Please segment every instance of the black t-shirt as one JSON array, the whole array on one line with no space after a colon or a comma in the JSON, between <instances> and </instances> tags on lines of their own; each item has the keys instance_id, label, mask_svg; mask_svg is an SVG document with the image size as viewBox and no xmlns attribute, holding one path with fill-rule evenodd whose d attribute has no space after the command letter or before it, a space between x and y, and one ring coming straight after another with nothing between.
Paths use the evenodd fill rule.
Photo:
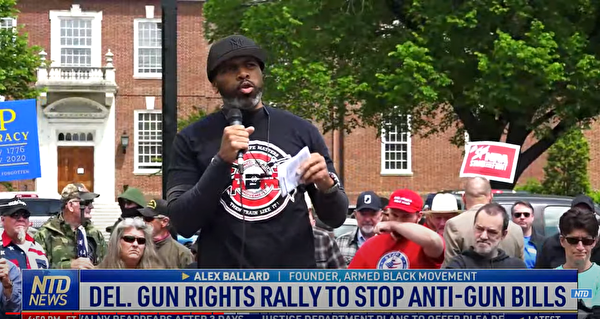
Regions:
<instances>
[{"instance_id":1,"label":"black t-shirt","mask_svg":"<svg viewBox=\"0 0 600 319\"><path fill-rule=\"evenodd\" d=\"M206 221L199 236L198 268L315 268L313 232L308 217L308 210L303 198L304 187L300 187L291 195L281 196L277 175L278 165L297 154L303 147L308 146L310 153L317 152L324 156L330 172L335 172L328 150L320 133L313 124L288 112L266 107L254 113L244 113L244 127L254 126L255 130L250 137L250 148L244 155L244 176L240 184L238 169L232 167L228 186L221 194L213 216ZM224 112L222 111L210 115L204 119L191 125L180 132L175 140L173 153L180 156L173 156L169 171L169 189L182 185L195 185L219 150L223 131L228 124ZM210 213L202 207L188 207L195 212L191 216ZM243 240L245 241L243 258L241 254ZM242 187L244 196L240 196Z\"/></svg>"}]
</instances>

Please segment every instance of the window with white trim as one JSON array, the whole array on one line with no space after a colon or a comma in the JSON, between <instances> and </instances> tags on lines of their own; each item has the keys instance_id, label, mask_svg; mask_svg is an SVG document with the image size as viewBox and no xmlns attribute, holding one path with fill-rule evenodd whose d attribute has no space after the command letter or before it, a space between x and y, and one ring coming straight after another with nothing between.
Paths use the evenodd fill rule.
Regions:
<instances>
[{"instance_id":1,"label":"window with white trim","mask_svg":"<svg viewBox=\"0 0 600 319\"><path fill-rule=\"evenodd\" d=\"M14 18L8 18L4 17L6 18L0 18L0 29L15 29L17 25L16 23L16 19Z\"/></svg>"},{"instance_id":2,"label":"window with white trim","mask_svg":"<svg viewBox=\"0 0 600 319\"><path fill-rule=\"evenodd\" d=\"M79 5L73 4L70 10L54 10L50 11L51 30L51 45L50 58L54 65L60 66L77 67L100 67L102 63L101 40L101 32L102 12L94 12L82 11Z\"/></svg>"},{"instance_id":3,"label":"window with white trim","mask_svg":"<svg viewBox=\"0 0 600 319\"><path fill-rule=\"evenodd\" d=\"M61 34L60 39L60 47L61 45L60 58L61 66L91 66L92 48L92 23L91 19L74 18L60 19L60 30Z\"/></svg>"},{"instance_id":4,"label":"window with white trim","mask_svg":"<svg viewBox=\"0 0 600 319\"><path fill-rule=\"evenodd\" d=\"M162 24L160 19L134 19L134 77L141 78L160 78L162 75Z\"/></svg>"},{"instance_id":5,"label":"window with white trim","mask_svg":"<svg viewBox=\"0 0 600 319\"><path fill-rule=\"evenodd\" d=\"M154 173L162 167L162 114L160 110L136 110L134 113L134 134L135 138L134 165L134 173Z\"/></svg>"},{"instance_id":6,"label":"window with white trim","mask_svg":"<svg viewBox=\"0 0 600 319\"><path fill-rule=\"evenodd\" d=\"M384 125L381 134L381 174L412 174L411 159L412 159L411 144L411 136L409 128L410 117L406 117L406 125Z\"/></svg>"}]
</instances>

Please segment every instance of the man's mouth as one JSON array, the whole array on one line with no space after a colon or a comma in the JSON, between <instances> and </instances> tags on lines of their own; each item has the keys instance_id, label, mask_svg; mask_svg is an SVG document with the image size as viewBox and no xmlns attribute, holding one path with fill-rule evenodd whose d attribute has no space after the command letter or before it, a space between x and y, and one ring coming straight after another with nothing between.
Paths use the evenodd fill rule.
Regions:
<instances>
[{"instance_id":1,"label":"man's mouth","mask_svg":"<svg viewBox=\"0 0 600 319\"><path fill-rule=\"evenodd\" d=\"M252 93L254 89L254 85L251 82L247 81L243 81L239 86L239 90L244 94L248 94Z\"/></svg>"}]
</instances>

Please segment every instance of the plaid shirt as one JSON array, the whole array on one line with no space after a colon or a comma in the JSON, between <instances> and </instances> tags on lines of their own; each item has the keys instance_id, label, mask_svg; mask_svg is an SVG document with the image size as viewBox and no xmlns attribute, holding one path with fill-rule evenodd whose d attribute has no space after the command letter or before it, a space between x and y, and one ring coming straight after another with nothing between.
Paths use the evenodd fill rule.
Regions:
<instances>
[{"instance_id":1,"label":"plaid shirt","mask_svg":"<svg viewBox=\"0 0 600 319\"><path fill-rule=\"evenodd\" d=\"M338 237L336 240L338 246L347 266L348 266L354 257L359 247L358 238L358 232L359 228L358 227L353 231L349 232Z\"/></svg>"},{"instance_id":2,"label":"plaid shirt","mask_svg":"<svg viewBox=\"0 0 600 319\"><path fill-rule=\"evenodd\" d=\"M315 257L317 268L324 269L345 269L346 267L345 261L336 243L327 232L313 227L313 231L315 248Z\"/></svg>"}]
</instances>

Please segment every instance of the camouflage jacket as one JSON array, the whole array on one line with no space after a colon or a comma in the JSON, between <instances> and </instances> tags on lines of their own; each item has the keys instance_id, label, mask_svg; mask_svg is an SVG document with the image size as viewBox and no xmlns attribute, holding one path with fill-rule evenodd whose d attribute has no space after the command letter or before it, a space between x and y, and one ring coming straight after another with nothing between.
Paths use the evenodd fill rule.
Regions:
<instances>
[{"instance_id":1,"label":"camouflage jacket","mask_svg":"<svg viewBox=\"0 0 600 319\"><path fill-rule=\"evenodd\" d=\"M39 243L45 249L50 265L50 269L70 269L71 265L71 261L77 258L76 232L64 220L62 213L57 216L52 218L42 225L34 237L35 241ZM90 259L94 265L98 265L106 255L107 249L107 244L101 232L95 228L90 222L85 228L88 241L88 248L91 256Z\"/></svg>"}]
</instances>

